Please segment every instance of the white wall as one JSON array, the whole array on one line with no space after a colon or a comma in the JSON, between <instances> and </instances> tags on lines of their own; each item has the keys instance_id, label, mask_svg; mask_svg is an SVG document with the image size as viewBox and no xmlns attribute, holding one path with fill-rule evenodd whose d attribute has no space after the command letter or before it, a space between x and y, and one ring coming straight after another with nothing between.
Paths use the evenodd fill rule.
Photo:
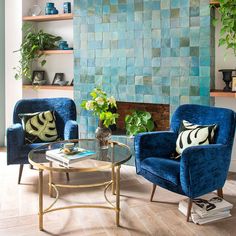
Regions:
<instances>
[{"instance_id":1,"label":"white wall","mask_svg":"<svg viewBox=\"0 0 236 236\"><path fill-rule=\"evenodd\" d=\"M67 97L73 99L73 90L62 90L64 91L58 90L51 90L37 89L31 90L33 89L24 89L24 98L45 98L62 97Z\"/></svg>"},{"instance_id":2,"label":"white wall","mask_svg":"<svg viewBox=\"0 0 236 236\"><path fill-rule=\"evenodd\" d=\"M216 28L215 37L216 41L215 58L215 74L216 78L215 79L215 83L216 89L220 89L222 90L224 88L225 84L222 79L222 73L217 70L224 69L235 69L236 67L236 56L234 55L232 50L226 50L225 47L218 47L218 46L220 26L219 24ZM215 106L228 108L234 110L236 113L236 99L232 98L217 97L215 100ZM230 170L236 172L236 138L235 138L233 150L231 166L230 165ZM225 59L224 60L225 54L227 51L227 55ZM219 18L219 14L217 12L216 16Z\"/></svg>"},{"instance_id":3,"label":"white wall","mask_svg":"<svg viewBox=\"0 0 236 236\"><path fill-rule=\"evenodd\" d=\"M1 1L0 4L0 115L1 113L0 118L0 146L3 146L4 142L5 130L5 37L5 22L4 17L5 19L5 15L4 11L5 11L4 3L5 5L4 1Z\"/></svg>"},{"instance_id":4,"label":"white wall","mask_svg":"<svg viewBox=\"0 0 236 236\"><path fill-rule=\"evenodd\" d=\"M46 64L44 67L36 66L35 65L34 70L44 70L45 72L45 79L46 79L48 84L52 84L53 78L54 80L55 73L64 73L64 79L70 83L72 83L71 82L73 78L73 63L74 57L73 59L73 54L58 54L54 55L50 55L46 56L47 63Z\"/></svg>"},{"instance_id":5,"label":"white wall","mask_svg":"<svg viewBox=\"0 0 236 236\"><path fill-rule=\"evenodd\" d=\"M22 97L22 85L21 87L22 81L20 80L16 81L14 77L15 73L12 67L19 65L20 53L12 53L20 48L22 37L21 26L22 28L22 1L16 0L12 0L10 1L5 1L5 99L6 97L5 104L6 112L5 119L5 123L8 128L12 123L12 116L15 103Z\"/></svg>"}]
</instances>

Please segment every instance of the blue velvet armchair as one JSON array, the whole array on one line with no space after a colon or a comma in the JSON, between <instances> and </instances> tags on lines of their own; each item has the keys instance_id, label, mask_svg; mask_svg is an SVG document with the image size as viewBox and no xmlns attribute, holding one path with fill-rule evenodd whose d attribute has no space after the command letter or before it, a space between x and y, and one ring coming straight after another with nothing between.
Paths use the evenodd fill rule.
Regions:
<instances>
[{"instance_id":1,"label":"blue velvet armchair","mask_svg":"<svg viewBox=\"0 0 236 236\"><path fill-rule=\"evenodd\" d=\"M218 196L224 197L222 189L226 180L229 168L234 137L236 120L235 113L228 109L189 104L180 106L175 112L171 120L170 131L142 133L135 137L135 157L137 174L141 175L148 180L153 183L153 188L150 201L152 201L157 185L164 188L179 194L186 195L189 199L187 219L188 222L192 206L192 199L208 193L217 189ZM194 146L184 149L179 159L170 158L175 151L179 128L182 120L186 120L192 123L203 125L217 124L218 126L214 144Z\"/></svg>"},{"instance_id":2,"label":"blue velvet armchair","mask_svg":"<svg viewBox=\"0 0 236 236\"><path fill-rule=\"evenodd\" d=\"M25 140L23 126L22 128L21 120L18 114L23 113L33 113L43 111L51 110L55 112L56 122L56 126L59 138L62 140L73 139L78 139L78 126L76 120L76 107L74 101L68 98L45 98L43 99L25 99L19 100L16 104L14 108L13 117L13 125L7 129L7 165L16 164L20 164L20 168L19 172L18 183L20 183L24 164L28 164L28 153L34 148L38 147L43 144L41 143L25 144Z\"/></svg>"}]
</instances>

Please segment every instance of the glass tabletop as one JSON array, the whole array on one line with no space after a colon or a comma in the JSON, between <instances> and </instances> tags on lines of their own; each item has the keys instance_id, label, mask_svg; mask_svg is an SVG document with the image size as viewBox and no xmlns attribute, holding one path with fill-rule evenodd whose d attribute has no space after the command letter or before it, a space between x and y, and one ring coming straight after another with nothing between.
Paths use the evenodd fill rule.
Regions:
<instances>
[{"instance_id":1,"label":"glass tabletop","mask_svg":"<svg viewBox=\"0 0 236 236\"><path fill-rule=\"evenodd\" d=\"M92 171L97 171L97 170L110 168L111 166L115 166L120 165L126 162L130 159L132 155L130 149L127 145L114 141L109 141L108 149L101 149L99 143L96 139L80 139L76 140L69 140L56 142L45 144L41 146L30 151L28 157L29 163L36 168L56 171L63 172L74 172L79 171L83 172ZM64 166L56 161L52 161L48 155L47 156L45 152L57 149L61 149L65 143L74 143L76 149L80 148L83 149L88 150L94 153L94 154L83 160L77 161L72 163L68 166Z\"/></svg>"}]
</instances>

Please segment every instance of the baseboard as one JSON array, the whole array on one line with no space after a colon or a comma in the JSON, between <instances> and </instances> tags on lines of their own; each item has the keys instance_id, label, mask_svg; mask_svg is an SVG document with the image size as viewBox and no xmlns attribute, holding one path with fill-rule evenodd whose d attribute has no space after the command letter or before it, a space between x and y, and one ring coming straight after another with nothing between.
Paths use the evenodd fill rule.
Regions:
<instances>
[{"instance_id":1,"label":"baseboard","mask_svg":"<svg viewBox=\"0 0 236 236\"><path fill-rule=\"evenodd\" d=\"M230 166L229 171L234 172L236 172L236 160L231 160L231 162Z\"/></svg>"}]
</instances>

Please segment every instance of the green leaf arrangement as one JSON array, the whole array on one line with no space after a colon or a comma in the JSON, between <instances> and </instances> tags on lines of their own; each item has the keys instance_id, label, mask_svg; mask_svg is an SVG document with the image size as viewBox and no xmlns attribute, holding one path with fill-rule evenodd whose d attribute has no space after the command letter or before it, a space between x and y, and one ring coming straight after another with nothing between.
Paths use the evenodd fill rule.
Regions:
<instances>
[{"instance_id":1,"label":"green leaf arrangement","mask_svg":"<svg viewBox=\"0 0 236 236\"><path fill-rule=\"evenodd\" d=\"M127 135L135 135L139 133L145 132L149 132L153 130L154 128L154 123L150 113L145 111L133 111L131 115L126 115L125 120L126 129Z\"/></svg>"},{"instance_id":2,"label":"green leaf arrangement","mask_svg":"<svg viewBox=\"0 0 236 236\"><path fill-rule=\"evenodd\" d=\"M21 58L19 61L19 66L13 68L16 70L15 79L20 79L24 77L27 79L31 80L32 74L31 68L33 62L38 61L42 67L46 64L46 57L43 53L42 51L45 50L49 50L56 49L58 48L57 44L62 38L59 36L55 36L51 34L46 33L42 30L37 31L33 26L32 24L26 23L23 27L22 29L23 33L23 38L22 43L19 50L15 51L16 52L20 52L21 56Z\"/></svg>"},{"instance_id":3,"label":"green leaf arrangement","mask_svg":"<svg viewBox=\"0 0 236 236\"><path fill-rule=\"evenodd\" d=\"M220 37L218 45L221 46L225 46L227 50L228 49L233 49L234 55L236 55L236 1L234 0L219 0L220 6L218 10L221 16L221 20L222 26L220 30ZM215 19L213 21L213 25L216 26L219 20Z\"/></svg>"}]
</instances>

